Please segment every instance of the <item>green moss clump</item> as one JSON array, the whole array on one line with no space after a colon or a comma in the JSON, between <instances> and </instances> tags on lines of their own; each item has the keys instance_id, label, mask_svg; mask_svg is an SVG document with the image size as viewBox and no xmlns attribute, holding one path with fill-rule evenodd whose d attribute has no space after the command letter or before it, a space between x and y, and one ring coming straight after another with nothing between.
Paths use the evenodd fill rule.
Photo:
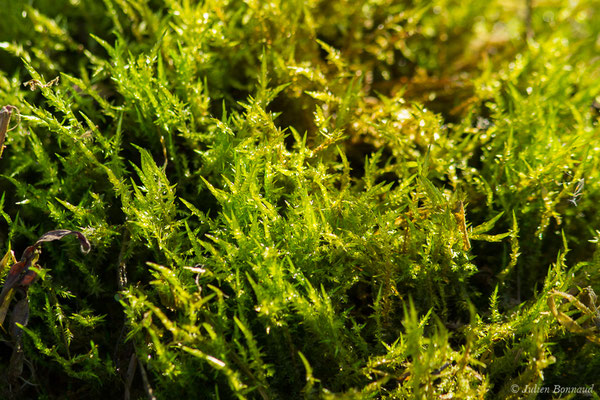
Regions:
<instances>
[{"instance_id":1,"label":"green moss clump","mask_svg":"<svg viewBox=\"0 0 600 400\"><path fill-rule=\"evenodd\" d=\"M91 255L83 258L74 243L47 249L40 260L42 278L29 289L30 315L23 342L25 364L19 384L5 382L1 389L5 398L215 398L360 398L543 398L545 389L600 387L596 372L600 358L600 314L594 290L600 291L600 215L599 123L600 91L598 2L489 2L315 1L40 0L29 6L14 1L4 7L0 35L0 105L15 106L0 163L0 243L3 252L22 249L45 232L58 228L82 231L94 245ZM0 363L9 367L10 336L6 333Z\"/></svg>"}]
</instances>

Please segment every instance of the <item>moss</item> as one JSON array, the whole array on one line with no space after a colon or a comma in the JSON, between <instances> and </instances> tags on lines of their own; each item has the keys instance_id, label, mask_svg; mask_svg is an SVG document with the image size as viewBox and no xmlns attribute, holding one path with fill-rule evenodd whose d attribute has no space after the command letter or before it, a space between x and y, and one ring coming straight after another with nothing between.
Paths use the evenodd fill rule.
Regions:
<instances>
[{"instance_id":1,"label":"moss","mask_svg":"<svg viewBox=\"0 0 600 400\"><path fill-rule=\"evenodd\" d=\"M572 373L582 365L599 364L597 312L591 291L600 289L597 204L599 200L598 107L599 93L597 2L519 2L281 1L51 1L41 0L28 7L17 2L6 6L0 28L0 100L14 107L0 162L0 243L4 252L23 249L47 230L81 230L93 244L91 256L82 258L75 245L48 248L39 260L46 273L29 291L31 316L24 337L25 365L22 387L5 386L5 395L17 398L95 398L113 396L172 398L520 398L533 387L588 387L596 383L593 373ZM10 346L2 345L0 363L9 365Z\"/></svg>"}]
</instances>

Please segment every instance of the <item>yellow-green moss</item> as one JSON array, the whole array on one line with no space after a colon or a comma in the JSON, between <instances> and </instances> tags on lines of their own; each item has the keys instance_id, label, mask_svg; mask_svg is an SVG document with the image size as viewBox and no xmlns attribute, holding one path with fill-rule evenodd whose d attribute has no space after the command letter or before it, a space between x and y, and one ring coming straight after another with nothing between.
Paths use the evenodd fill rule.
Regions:
<instances>
[{"instance_id":1,"label":"yellow-green moss","mask_svg":"<svg viewBox=\"0 0 600 400\"><path fill-rule=\"evenodd\" d=\"M331 398L522 398L535 387L600 387L597 374L600 363L598 316L590 290L600 290L599 148L600 70L598 65L600 1L528 1L408 2L387 0L337 1L39 0L29 6L14 1L4 6L0 26L0 105L16 106L0 163L0 252L22 249L44 232L57 228L82 230L93 243L93 253L79 258L76 246L49 248L39 261L47 273L29 290L31 317L26 331L24 387L4 387L4 395L20 398L119 398L127 391L132 398ZM0 364L8 365L7 351L1 350Z\"/></svg>"}]
</instances>

